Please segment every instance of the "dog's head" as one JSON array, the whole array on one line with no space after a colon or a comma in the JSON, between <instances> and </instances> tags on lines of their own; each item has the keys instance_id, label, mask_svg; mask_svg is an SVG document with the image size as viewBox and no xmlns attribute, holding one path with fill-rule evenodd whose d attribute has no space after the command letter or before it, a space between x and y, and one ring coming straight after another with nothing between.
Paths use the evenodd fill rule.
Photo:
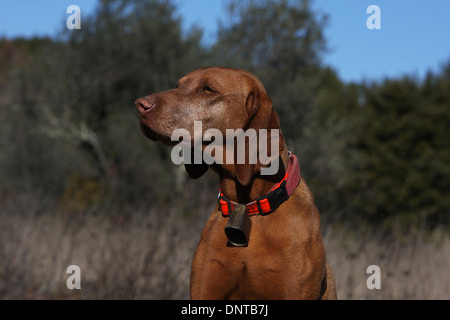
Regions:
<instances>
[{"instance_id":1,"label":"dog's head","mask_svg":"<svg viewBox=\"0 0 450 320\"><path fill-rule=\"evenodd\" d=\"M208 132L222 133L224 147L226 143L227 129L235 131L239 129L245 130L254 129L258 135L261 129L267 129L267 154L273 154L270 141L272 129L279 129L279 117L272 107L272 101L268 96L264 87L257 77L245 70L217 67L210 67L196 70L188 74L180 79L176 88L137 99L135 103L139 117L141 129L146 136L154 141L159 140L168 145L175 145L180 142L171 140L174 132L181 129L189 133L191 147L194 147L195 138L203 141L202 146L203 150L209 143ZM256 164L249 161L251 151L249 147L250 141L245 138L245 150L237 150L237 144L234 145L234 160L233 164L227 163L225 146L223 153L223 161L221 165L243 185L248 185L252 178L264 165L258 155ZM209 167L205 162L198 164L186 164L186 169L191 178L197 178L204 174ZM279 135L278 152L284 148L284 141L280 130ZM240 152L246 152L244 164L236 160ZM194 121L201 121L201 132L194 130Z\"/></svg>"}]
</instances>

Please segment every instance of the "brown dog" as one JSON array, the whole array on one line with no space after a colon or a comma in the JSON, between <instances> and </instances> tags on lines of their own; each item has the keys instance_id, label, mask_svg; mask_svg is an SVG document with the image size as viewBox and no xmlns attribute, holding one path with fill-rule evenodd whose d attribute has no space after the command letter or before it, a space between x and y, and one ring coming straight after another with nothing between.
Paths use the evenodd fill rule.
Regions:
<instances>
[{"instance_id":1,"label":"brown dog","mask_svg":"<svg viewBox=\"0 0 450 320\"><path fill-rule=\"evenodd\" d=\"M225 155L229 150L223 152L223 162L214 163L209 166L204 163L185 164L188 174L193 178L198 178L210 167L219 175L221 195L219 202L206 224L193 259L190 290L192 299L336 299L335 280L331 269L326 262L326 255L321 236L319 214L310 191L301 177L296 157L288 152L283 138L280 133L278 146L279 156L278 170L272 175L262 175L260 170L265 166L258 155L256 163L249 162L248 139L246 145L246 163L225 161ZM171 141L171 136L175 129L186 129L194 140L193 121L202 121L202 133L209 129L216 128L225 136L227 129L256 129L267 129L269 133L279 128L279 119L261 82L253 74L237 69L213 67L198 69L180 79L176 88L141 98L135 102L142 131L150 139L159 140L168 145L175 145L179 141ZM225 234L224 229L233 223L238 220L238 226L231 226L231 233ZM233 230L245 240L233 238ZM203 143L202 148L206 147L207 143Z\"/></svg>"}]
</instances>

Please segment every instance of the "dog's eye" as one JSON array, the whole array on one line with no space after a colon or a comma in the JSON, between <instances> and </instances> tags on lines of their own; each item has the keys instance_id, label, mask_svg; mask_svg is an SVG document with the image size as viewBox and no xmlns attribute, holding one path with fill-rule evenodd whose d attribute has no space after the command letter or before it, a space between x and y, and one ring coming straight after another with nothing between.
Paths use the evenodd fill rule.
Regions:
<instances>
[{"instance_id":1,"label":"dog's eye","mask_svg":"<svg viewBox=\"0 0 450 320\"><path fill-rule=\"evenodd\" d=\"M210 87L206 86L203 88L203 90L206 94L210 94L214 93L214 89L213 91Z\"/></svg>"}]
</instances>

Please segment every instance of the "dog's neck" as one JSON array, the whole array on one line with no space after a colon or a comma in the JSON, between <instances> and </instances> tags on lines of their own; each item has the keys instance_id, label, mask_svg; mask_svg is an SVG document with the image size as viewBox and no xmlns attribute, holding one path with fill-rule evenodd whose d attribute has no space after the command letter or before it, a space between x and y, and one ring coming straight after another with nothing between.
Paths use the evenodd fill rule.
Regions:
<instances>
[{"instance_id":1,"label":"dog's neck","mask_svg":"<svg viewBox=\"0 0 450 320\"><path fill-rule=\"evenodd\" d=\"M289 156L286 148L280 152L280 159L281 159L277 173L273 175L268 175L264 176L259 174L255 175L247 186L244 186L236 179L233 165L228 165L212 166L211 168L219 174L220 180L220 187L225 196L232 201L243 204L245 204L262 197L266 195L276 183L282 180L285 175L289 162Z\"/></svg>"}]
</instances>

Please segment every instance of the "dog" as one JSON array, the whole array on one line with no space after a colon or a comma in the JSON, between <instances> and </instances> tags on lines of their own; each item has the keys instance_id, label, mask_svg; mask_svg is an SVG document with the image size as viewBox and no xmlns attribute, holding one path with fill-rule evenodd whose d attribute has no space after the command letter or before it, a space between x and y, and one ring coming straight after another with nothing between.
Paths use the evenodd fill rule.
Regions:
<instances>
[{"instance_id":1,"label":"dog","mask_svg":"<svg viewBox=\"0 0 450 320\"><path fill-rule=\"evenodd\" d=\"M337 299L334 275L326 259L326 252L321 236L319 214L314 202L313 196L301 175L297 157L288 150L280 128L279 118L263 85L256 76L244 70L220 67L208 67L193 71L180 79L176 88L139 98L135 102L141 129L145 136L154 141L158 140L169 146L176 146L179 141L172 141L172 133L179 128L187 131L192 140L187 142L188 148L194 146L194 137L198 137L193 125L194 121L201 121L203 134L212 129L223 134L236 130L271 133L259 141L267 140L269 152L279 156L273 161L278 161L273 174L264 176L261 170L268 167L260 155L256 155L256 161L250 162L249 139L242 144L244 151L237 149L236 145L224 147L221 154L216 150L219 161L208 164L204 161L191 163L185 162L186 171L191 178L198 179L210 168L218 174L220 191L216 207L207 221L193 258L190 282L190 299L266 299L276 300L287 299ZM246 153L245 161L236 161L240 151ZM233 161L226 161L226 154L234 150ZM202 141L200 147L203 151L209 144ZM273 136L277 137L277 143L273 146Z\"/></svg>"}]
</instances>

